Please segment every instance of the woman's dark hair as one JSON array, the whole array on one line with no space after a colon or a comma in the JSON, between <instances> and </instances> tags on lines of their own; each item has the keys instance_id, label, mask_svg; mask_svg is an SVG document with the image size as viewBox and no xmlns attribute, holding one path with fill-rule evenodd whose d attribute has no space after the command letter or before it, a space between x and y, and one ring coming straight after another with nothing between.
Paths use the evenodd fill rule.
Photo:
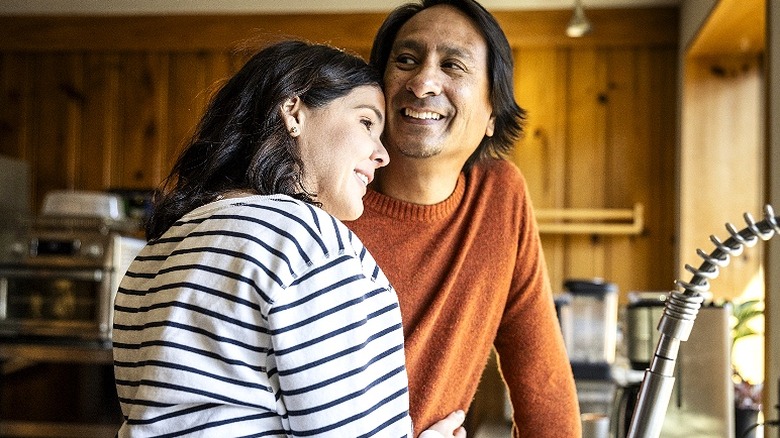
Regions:
<instances>
[{"instance_id":1,"label":"woman's dark hair","mask_svg":"<svg viewBox=\"0 0 780 438\"><path fill-rule=\"evenodd\" d=\"M390 13L376 34L371 51L370 61L383 75L387 67L392 48L400 28L415 15L425 9L439 5L448 5L457 9L470 18L482 33L487 43L488 57L488 70L490 90L490 100L495 118L495 128L493 137L485 136L478 147L465 164L465 169L484 158L505 156L512 148L515 141L522 136L526 113L515 101L513 81L513 60L511 48L502 29L491 13L474 0L423 0L418 3L409 3L399 6Z\"/></svg>"},{"instance_id":2,"label":"woman's dark hair","mask_svg":"<svg viewBox=\"0 0 780 438\"><path fill-rule=\"evenodd\" d=\"M155 195L152 212L146 224L146 239L159 238L165 231L186 213L217 198L220 194L233 190L247 190L263 195L284 194L313 204L315 195L307 192L302 184L303 165L296 141L288 134L279 109L287 99L297 96L309 107L321 107L363 85L380 86L380 75L361 58L332 47L299 41L282 41L268 46L257 53L215 93L199 123L194 134L174 165L171 172Z\"/></svg>"}]
</instances>

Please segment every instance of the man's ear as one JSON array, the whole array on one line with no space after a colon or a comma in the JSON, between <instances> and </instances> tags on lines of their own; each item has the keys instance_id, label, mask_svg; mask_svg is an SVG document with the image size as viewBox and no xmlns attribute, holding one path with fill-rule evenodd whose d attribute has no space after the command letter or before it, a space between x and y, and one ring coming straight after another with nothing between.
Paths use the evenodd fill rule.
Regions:
<instances>
[{"instance_id":1,"label":"man's ear","mask_svg":"<svg viewBox=\"0 0 780 438\"><path fill-rule=\"evenodd\" d=\"M281 117L287 131L291 136L296 137L301 134L301 123L303 114L301 110L302 103L299 95L286 100L280 107L280 111Z\"/></svg>"},{"instance_id":2,"label":"man's ear","mask_svg":"<svg viewBox=\"0 0 780 438\"><path fill-rule=\"evenodd\" d=\"M494 133L495 125L495 116L491 115L488 121L485 134L488 137L492 137Z\"/></svg>"}]
</instances>

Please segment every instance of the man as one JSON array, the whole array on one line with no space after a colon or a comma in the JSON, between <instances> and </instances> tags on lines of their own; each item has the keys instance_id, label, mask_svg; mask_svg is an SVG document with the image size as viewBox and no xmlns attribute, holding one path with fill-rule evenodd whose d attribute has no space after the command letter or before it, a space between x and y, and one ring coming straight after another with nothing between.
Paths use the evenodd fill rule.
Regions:
<instances>
[{"instance_id":1,"label":"man","mask_svg":"<svg viewBox=\"0 0 780 438\"><path fill-rule=\"evenodd\" d=\"M378 172L373 186L364 199L365 212L361 219L349 224L374 255L399 294L404 327L406 355L410 381L411 414L418 432L456 409L468 409L493 345L498 353L502 374L507 384L514 411L515 436L556 437L580 436L580 418L573 378L561 335L532 208L524 180L516 166L501 158L520 134L524 113L513 98L513 57L505 36L493 16L473 0L422 0L421 4L405 4L391 13L377 33L370 60L384 73L387 113L384 141L392 164Z\"/></svg>"}]
</instances>

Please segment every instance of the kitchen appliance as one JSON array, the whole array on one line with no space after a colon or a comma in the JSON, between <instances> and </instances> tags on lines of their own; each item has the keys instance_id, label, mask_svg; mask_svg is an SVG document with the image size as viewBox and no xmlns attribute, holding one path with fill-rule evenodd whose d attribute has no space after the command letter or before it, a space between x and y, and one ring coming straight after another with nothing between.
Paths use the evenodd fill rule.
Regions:
<instances>
[{"instance_id":1,"label":"kitchen appliance","mask_svg":"<svg viewBox=\"0 0 780 438\"><path fill-rule=\"evenodd\" d=\"M663 438L716 437L734 437L734 410L732 374L730 355L730 304L720 305L707 304L700 309L688 342L681 344L675 373L677 377L660 431ZM627 333L626 340L629 353L633 351L634 356L631 360L632 367L637 371L646 369L648 344L655 344L658 335L648 336L646 321L652 318L654 334L658 320L655 316L658 308L663 313L664 301L659 302L657 293L633 294L633 302L627 306ZM626 438L638 395L642 376L640 372L634 381L626 382L617 389L611 419L611 437ZM650 349L651 356L654 350Z\"/></svg>"},{"instance_id":2,"label":"kitchen appliance","mask_svg":"<svg viewBox=\"0 0 780 438\"><path fill-rule=\"evenodd\" d=\"M92 341L110 343L114 298L120 281L129 264L145 244L145 240L133 236L132 231L138 226L126 220L116 196L97 192L57 191L46 196L40 216L18 226L6 228L0 253L0 335L7 339L68 339Z\"/></svg>"},{"instance_id":3,"label":"kitchen appliance","mask_svg":"<svg viewBox=\"0 0 780 438\"><path fill-rule=\"evenodd\" d=\"M615 361L617 326L617 285L597 278L587 280L577 279L567 280L564 285L571 297L572 331L571 344L568 349L569 357L572 363L609 364Z\"/></svg>"},{"instance_id":4,"label":"kitchen appliance","mask_svg":"<svg viewBox=\"0 0 780 438\"><path fill-rule=\"evenodd\" d=\"M657 324L663 313L668 292L629 292L625 315L626 321L625 339L626 353L632 369L642 371L648 368L660 335L657 329Z\"/></svg>"},{"instance_id":5,"label":"kitchen appliance","mask_svg":"<svg viewBox=\"0 0 780 438\"><path fill-rule=\"evenodd\" d=\"M581 413L587 414L607 416L611 407L616 386L612 376L612 365L615 359L617 330L617 286L600 278L592 279L569 279L564 284L569 298L568 304L562 308L570 308L571 330L562 330L569 333L567 349L573 372Z\"/></svg>"}]
</instances>

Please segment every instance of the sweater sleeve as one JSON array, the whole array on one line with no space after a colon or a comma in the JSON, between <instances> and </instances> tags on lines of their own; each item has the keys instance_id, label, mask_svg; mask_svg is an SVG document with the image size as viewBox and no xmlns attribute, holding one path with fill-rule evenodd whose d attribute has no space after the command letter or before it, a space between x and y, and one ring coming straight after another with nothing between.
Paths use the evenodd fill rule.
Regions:
<instances>
[{"instance_id":1,"label":"sweater sleeve","mask_svg":"<svg viewBox=\"0 0 780 438\"><path fill-rule=\"evenodd\" d=\"M357 255L342 254L316 261L276 300L268 315L273 351L269 356L269 375L278 381L277 405L288 433L295 436L403 436L410 431L411 421L408 416L408 383L404 364L403 341L397 300L392 288L367 278Z\"/></svg>"},{"instance_id":2,"label":"sweater sleeve","mask_svg":"<svg viewBox=\"0 0 780 438\"><path fill-rule=\"evenodd\" d=\"M518 251L509 298L494 344L498 355L500 369L508 388L513 407L514 437L579 437L581 433L579 410L573 376L555 311L553 298L537 227L529 197L525 192L520 210L520 225Z\"/></svg>"}]
</instances>

